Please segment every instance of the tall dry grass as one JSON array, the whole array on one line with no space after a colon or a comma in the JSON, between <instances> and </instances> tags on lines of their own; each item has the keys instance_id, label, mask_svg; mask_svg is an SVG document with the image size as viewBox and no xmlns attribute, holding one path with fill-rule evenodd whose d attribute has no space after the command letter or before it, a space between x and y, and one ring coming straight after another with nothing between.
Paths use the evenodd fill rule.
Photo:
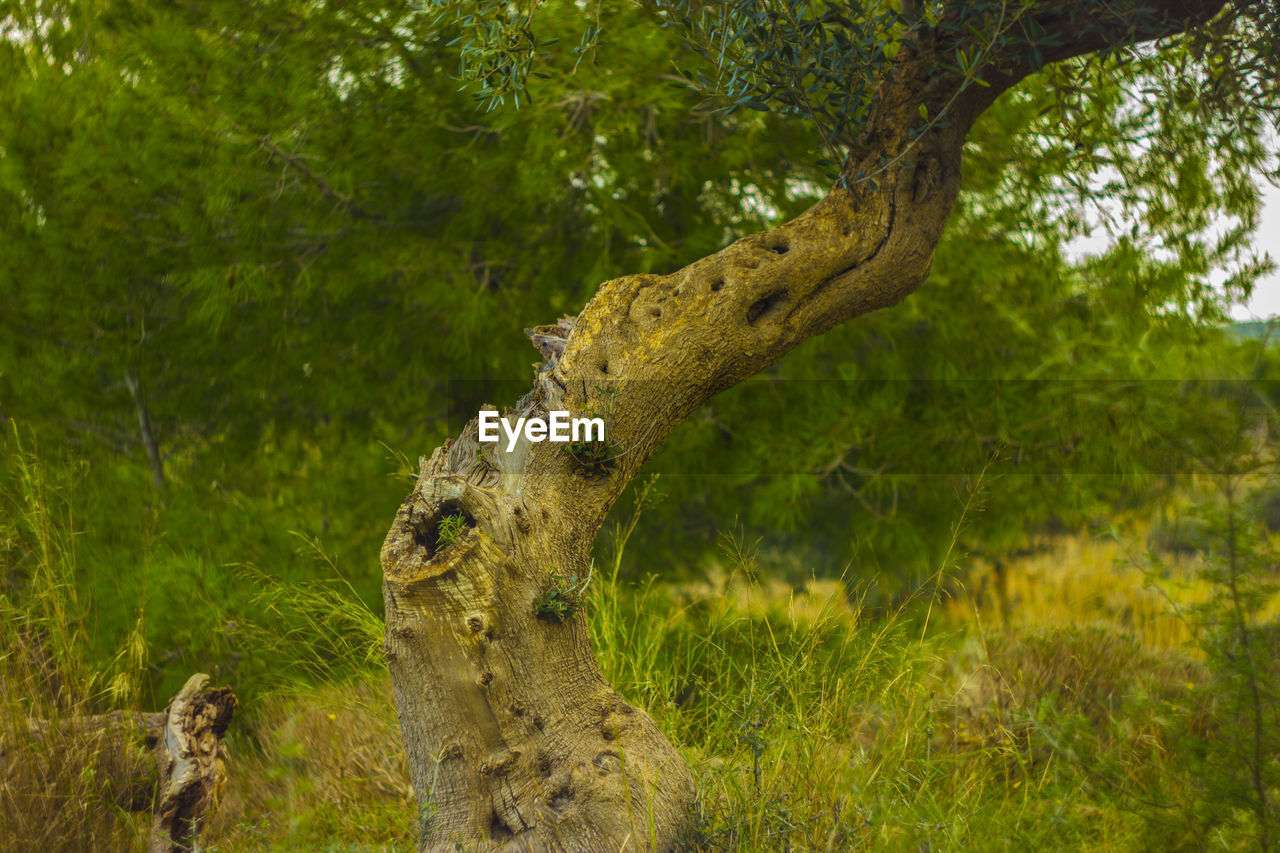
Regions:
<instances>
[{"instance_id":1,"label":"tall dry grass","mask_svg":"<svg viewBox=\"0 0 1280 853\"><path fill-rule=\"evenodd\" d=\"M50 482L35 453L24 448L16 428L11 437L10 474L0 495L0 849L53 851L132 850L144 847L150 816L132 814L128 808L150 798L149 784L138 776L150 766L150 759L135 746L77 724L83 717L100 712L103 702L136 700L136 685L145 650L138 627L109 670L97 670L89 664L89 614L76 585L75 521L67 482Z\"/></svg>"}]
</instances>

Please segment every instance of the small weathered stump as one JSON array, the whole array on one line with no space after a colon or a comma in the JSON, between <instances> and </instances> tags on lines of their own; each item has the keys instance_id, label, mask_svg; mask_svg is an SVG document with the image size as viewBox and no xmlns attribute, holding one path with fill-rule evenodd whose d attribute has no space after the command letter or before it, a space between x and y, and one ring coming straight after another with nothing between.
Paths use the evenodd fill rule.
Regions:
<instances>
[{"instance_id":1,"label":"small weathered stump","mask_svg":"<svg viewBox=\"0 0 1280 853\"><path fill-rule=\"evenodd\" d=\"M147 853L175 853L191 849L191 840L198 837L205 821L218 804L226 774L226 752L221 740L239 703L229 687L206 689L210 677L202 673L192 676L168 705L163 726L152 748L158 776L153 812L154 816Z\"/></svg>"},{"instance_id":2,"label":"small weathered stump","mask_svg":"<svg viewBox=\"0 0 1280 853\"><path fill-rule=\"evenodd\" d=\"M16 737L0 736L0 772L12 761L30 759L31 750L24 750L23 740L35 740L57 752L70 745L82 755L86 767L108 781L114 805L131 812L149 812L154 815L147 845L148 853L178 853L192 850L207 819L217 806L226 776L227 757L222 740L239 703L229 687L209 688L209 675L193 674L163 712L118 711L99 715L70 717L58 720L26 719L26 732Z\"/></svg>"}]
</instances>

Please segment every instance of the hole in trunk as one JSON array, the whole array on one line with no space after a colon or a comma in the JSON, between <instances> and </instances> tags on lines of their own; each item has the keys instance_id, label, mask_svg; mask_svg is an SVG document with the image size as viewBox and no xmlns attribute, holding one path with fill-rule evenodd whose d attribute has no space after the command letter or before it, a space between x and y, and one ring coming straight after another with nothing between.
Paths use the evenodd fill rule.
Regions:
<instances>
[{"instance_id":1,"label":"hole in trunk","mask_svg":"<svg viewBox=\"0 0 1280 853\"><path fill-rule=\"evenodd\" d=\"M504 840L512 838L514 834L510 828L503 821L495 811L491 818L489 830L491 839L500 840Z\"/></svg>"},{"instance_id":2,"label":"hole in trunk","mask_svg":"<svg viewBox=\"0 0 1280 853\"><path fill-rule=\"evenodd\" d=\"M752 304L747 310L746 319L748 325L752 325L786 299L786 290L782 289L769 294Z\"/></svg>"},{"instance_id":3,"label":"hole in trunk","mask_svg":"<svg viewBox=\"0 0 1280 853\"><path fill-rule=\"evenodd\" d=\"M415 544L426 551L429 558L456 542L466 530L476 526L475 519L456 501L448 501L440 506L435 514L431 515L410 509L407 524Z\"/></svg>"},{"instance_id":4,"label":"hole in trunk","mask_svg":"<svg viewBox=\"0 0 1280 853\"><path fill-rule=\"evenodd\" d=\"M722 288L724 284L724 280L722 277L718 277L711 282L710 289L714 292L718 291Z\"/></svg>"},{"instance_id":5,"label":"hole in trunk","mask_svg":"<svg viewBox=\"0 0 1280 853\"><path fill-rule=\"evenodd\" d=\"M549 804L552 809L557 812L563 811L573 800L573 794L571 788L566 785L556 790L550 797Z\"/></svg>"}]
</instances>

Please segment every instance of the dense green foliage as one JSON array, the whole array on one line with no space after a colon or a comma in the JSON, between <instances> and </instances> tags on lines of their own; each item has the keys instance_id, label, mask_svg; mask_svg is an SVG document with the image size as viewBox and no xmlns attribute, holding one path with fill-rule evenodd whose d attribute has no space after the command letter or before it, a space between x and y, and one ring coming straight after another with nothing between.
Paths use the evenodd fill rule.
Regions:
<instances>
[{"instance_id":1,"label":"dense green foliage","mask_svg":"<svg viewBox=\"0 0 1280 853\"><path fill-rule=\"evenodd\" d=\"M0 45L0 354L0 413L37 437L42 458L71 472L83 541L78 571L91 596L98 655L110 655L144 608L160 696L198 665L239 683L255 683L272 663L244 649L244 625L265 619L243 567L291 580L330 573L301 542L317 538L368 604L378 601L377 549L412 464L485 402L511 403L536 357L520 328L580 308L598 282L624 272L667 271L808 206L827 183L822 128L791 111L728 110L696 81L705 58L647 6L592 8L593 25L572 2L543 7L520 109L477 110L466 22L440 8L393 11L368 2L179 5L117 0L69 5L27 0L2 6L7 37ZM644 569L687 570L739 516L808 570L884 576L890 593L938 564L960 507L981 473L986 508L967 524L964 543L994 552L1017 547L1039 523L1081 521L1165 465L1159 429L1184 402L1178 380L1194 375L1236 375L1243 367L1215 331L1223 306L1209 275L1228 268L1228 295L1245 296L1258 267L1240 253L1256 214L1251 169L1268 165L1257 115L1217 110L1218 90L1178 90L1176 100L1141 93L1174 88L1169 59L1082 61L1029 81L991 109L971 137L963 196L924 291L904 305L807 344L768 375L725 394L679 432L654 465L670 497L640 531ZM1063 247L1091 221L1110 215L1123 223L1113 250L1083 263L1070 261ZM151 489L138 426L139 401L147 406L168 489ZM30 581L19 558L4 587L19 596ZM1239 225L1216 238L1208 227L1223 214ZM1188 75L1203 67L1190 43L1181 55Z\"/></svg>"}]
</instances>

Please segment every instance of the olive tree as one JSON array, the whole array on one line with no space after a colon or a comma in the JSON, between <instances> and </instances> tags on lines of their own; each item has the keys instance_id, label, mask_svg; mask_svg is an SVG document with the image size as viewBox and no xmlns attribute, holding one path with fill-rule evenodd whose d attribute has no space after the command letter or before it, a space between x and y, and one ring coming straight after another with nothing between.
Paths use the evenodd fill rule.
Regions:
<instances>
[{"instance_id":1,"label":"olive tree","mask_svg":"<svg viewBox=\"0 0 1280 853\"><path fill-rule=\"evenodd\" d=\"M695 792L685 761L645 713L631 705L600 675L575 598L591 575L591 544L615 500L672 431L714 395L768 367L802 342L868 312L897 304L923 283L958 191L966 135L978 116L1019 80L1066 60L1101 52L1161 50L1180 40L1209 86L1231 77L1237 108L1267 78L1257 70L1274 60L1275 4L1194 0L996 0L882 3L733 0L706 2L642 2L655 23L681 32L690 50L675 59L681 78L736 108L778 110L818 127L833 171L830 191L802 215L665 274L624 275L603 283L577 315L530 331L546 359L529 392L502 413L511 422L559 411L604 420L605 438L560 444L520 437L510 446L481 441L479 416L425 459L383 545L386 653L421 816L422 850L668 850L679 836ZM540 59L552 52L538 37L536 3L435 3L440 29L460 38L464 75L488 108L535 95ZM608 63L608 33L598 4L582 3L583 37L573 56Z\"/></svg>"}]
</instances>

